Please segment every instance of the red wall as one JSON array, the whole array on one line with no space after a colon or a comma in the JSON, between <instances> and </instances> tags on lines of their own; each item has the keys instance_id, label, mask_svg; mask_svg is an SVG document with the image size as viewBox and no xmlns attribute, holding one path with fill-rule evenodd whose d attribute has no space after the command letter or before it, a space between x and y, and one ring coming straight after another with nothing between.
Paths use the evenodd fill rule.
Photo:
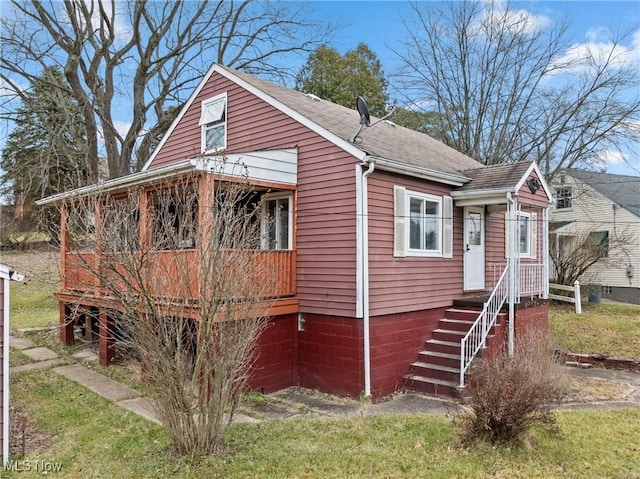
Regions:
<instances>
[{"instance_id":1,"label":"red wall","mask_svg":"<svg viewBox=\"0 0 640 479\"><path fill-rule=\"evenodd\" d=\"M258 354L251 372L251 377L249 383L250 389L270 393L296 384L295 369L297 354L296 348L297 320L296 315L290 314L276 317L270 320L258 343Z\"/></svg>"},{"instance_id":2,"label":"red wall","mask_svg":"<svg viewBox=\"0 0 640 479\"><path fill-rule=\"evenodd\" d=\"M371 357L371 371L372 393L374 397L387 396L403 386L403 377L409 372L410 364L416 361L420 351L424 349L424 342L431 338L432 331L437 328L439 319L443 319L445 308L377 317L371 319L370 335Z\"/></svg>"},{"instance_id":3,"label":"red wall","mask_svg":"<svg viewBox=\"0 0 640 479\"><path fill-rule=\"evenodd\" d=\"M527 305L526 303L520 305L516 311L515 326L515 334L517 339L521 339L533 331L546 335L548 331L548 315L549 309L547 304Z\"/></svg>"},{"instance_id":4,"label":"red wall","mask_svg":"<svg viewBox=\"0 0 640 479\"><path fill-rule=\"evenodd\" d=\"M304 387L342 395L358 396L364 390L363 367L363 342L362 321L348 318L311 314L307 314L305 318L305 331L298 332L298 343L299 351L298 372L299 384Z\"/></svg>"}]
</instances>

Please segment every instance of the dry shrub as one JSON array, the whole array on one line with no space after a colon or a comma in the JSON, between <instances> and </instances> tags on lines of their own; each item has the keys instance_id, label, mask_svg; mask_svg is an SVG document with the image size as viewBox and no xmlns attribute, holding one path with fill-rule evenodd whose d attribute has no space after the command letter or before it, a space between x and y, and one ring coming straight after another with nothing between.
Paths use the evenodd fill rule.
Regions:
<instances>
[{"instance_id":1,"label":"dry shrub","mask_svg":"<svg viewBox=\"0 0 640 479\"><path fill-rule=\"evenodd\" d=\"M556 431L554 408L566 394L567 388L566 374L548 346L545 335L533 332L516 342L515 354L511 357L504 350L492 357L480 358L472 368L470 375L469 386L472 395L467 404L467 411L459 417L462 430L462 443L468 445L479 438L488 439L492 443L512 443L520 441L524 434L534 426L540 426Z\"/></svg>"}]
</instances>

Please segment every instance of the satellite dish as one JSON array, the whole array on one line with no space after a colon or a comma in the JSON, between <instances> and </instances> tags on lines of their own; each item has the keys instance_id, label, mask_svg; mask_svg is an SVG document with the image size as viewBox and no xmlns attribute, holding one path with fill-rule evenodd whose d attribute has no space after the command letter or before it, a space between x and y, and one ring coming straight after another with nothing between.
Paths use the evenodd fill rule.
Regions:
<instances>
[{"instance_id":1,"label":"satellite dish","mask_svg":"<svg viewBox=\"0 0 640 479\"><path fill-rule=\"evenodd\" d=\"M358 97L356 101L356 107L360 115L360 125L370 126L370 113L366 101L362 97Z\"/></svg>"}]
</instances>

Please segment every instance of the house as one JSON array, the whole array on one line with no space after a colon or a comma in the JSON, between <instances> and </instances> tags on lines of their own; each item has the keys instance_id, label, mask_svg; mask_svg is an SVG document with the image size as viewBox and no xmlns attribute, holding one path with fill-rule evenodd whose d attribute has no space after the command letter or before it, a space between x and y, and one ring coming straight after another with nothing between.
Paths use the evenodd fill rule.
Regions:
<instances>
[{"instance_id":1,"label":"house","mask_svg":"<svg viewBox=\"0 0 640 479\"><path fill-rule=\"evenodd\" d=\"M100 188L120 195L125 188L137 185L145 190L140 201L148 202L159 181L174 178L186 171L202 171L197 190L206 195L208 165L224 152L223 168L241 160L251 181L262 188L285 214L278 224L278 241L268 243L265 260L277 264L282 277L268 312L271 318L260 342L260 353L253 369L252 386L265 392L296 385L339 394L385 396L405 385L429 392L447 393L462 383L472 359L499 331L505 331L511 347L518 331L546 324L547 305L529 299L546 297L548 280L547 230L551 193L535 162L487 167L426 135L380 120L364 126L360 112L213 64L140 173L103 182ZM63 218L61 249L61 340L67 344L73 341L73 304L94 308L101 332L108 332L110 305L82 285L86 278L70 264ZM100 335L100 361L107 365L114 355L107 333ZM91 190L92 186L39 201L41 205L58 203ZM197 251L197 242L184 237L186 251ZM233 171L223 171L225 181L234 181Z\"/></svg>"},{"instance_id":2,"label":"house","mask_svg":"<svg viewBox=\"0 0 640 479\"><path fill-rule=\"evenodd\" d=\"M551 214L550 241L552 256L557 255L560 260L570 260L569 254L579 245L586 244L586 248L593 247L596 263L588 269L580 280L590 287L592 292L601 293L603 297L625 302L640 304L640 177L610 174L574 169L566 169L557 174L552 184L555 201ZM555 272L552 267L552 277Z\"/></svg>"}]
</instances>

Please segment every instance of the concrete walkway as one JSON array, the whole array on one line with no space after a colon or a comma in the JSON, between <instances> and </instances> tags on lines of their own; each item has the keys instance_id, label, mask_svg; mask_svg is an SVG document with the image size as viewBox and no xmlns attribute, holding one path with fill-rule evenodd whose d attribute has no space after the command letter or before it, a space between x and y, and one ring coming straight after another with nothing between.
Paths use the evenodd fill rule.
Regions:
<instances>
[{"instance_id":1,"label":"concrete walkway","mask_svg":"<svg viewBox=\"0 0 640 479\"><path fill-rule=\"evenodd\" d=\"M428 414L454 414L462 408L457 401L432 397L417 393L398 393L378 403L338 397L300 388L293 387L261 397L259 401L253 401L250 395L244 398L233 418L233 422L256 422L273 419L308 418L341 418L413 413ZM51 367L53 372L73 381L124 408L154 423L161 424L156 415L151 401L132 388L82 366L80 362L97 360L96 355L89 351L81 351L71 356L76 363L70 364L48 349L35 347L29 340L11 336L10 345L33 359L33 363L11 368L11 373ZM610 408L640 408L640 373L616 370L567 368L568 373L580 378L607 386L613 386L623 393L617 395L615 400L591 398L564 403L561 409Z\"/></svg>"}]
</instances>

